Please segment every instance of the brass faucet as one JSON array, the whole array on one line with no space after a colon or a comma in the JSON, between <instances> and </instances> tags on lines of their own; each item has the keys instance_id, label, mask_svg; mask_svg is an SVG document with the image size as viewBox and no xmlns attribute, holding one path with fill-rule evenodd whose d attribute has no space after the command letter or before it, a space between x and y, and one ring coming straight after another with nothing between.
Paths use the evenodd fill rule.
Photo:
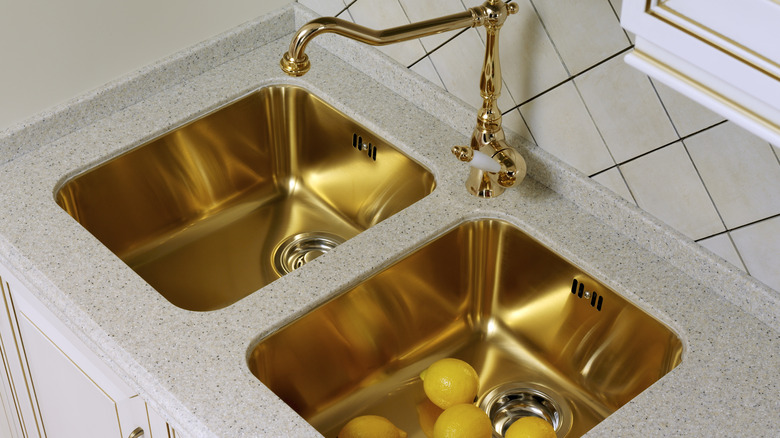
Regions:
<instances>
[{"instance_id":1,"label":"brass faucet","mask_svg":"<svg viewBox=\"0 0 780 438\"><path fill-rule=\"evenodd\" d=\"M501 91L502 82L498 48L499 30L508 16L517 12L518 8L515 3L498 0L486 0L483 4L460 13L383 30L375 30L334 17L321 17L313 20L301 27L291 41L289 48L280 61L281 68L290 76L301 76L310 70L310 61L304 51L307 44L316 36L323 33L335 33L371 45L386 45L462 28L484 26L486 30L486 49L480 82L480 92L483 102L477 116L477 122L471 138L470 146L454 146L451 152L459 159L472 165L466 185L469 192L480 197L495 197L524 178L526 173L526 163L518 151L507 144L501 123L502 117L496 103Z\"/></svg>"}]
</instances>

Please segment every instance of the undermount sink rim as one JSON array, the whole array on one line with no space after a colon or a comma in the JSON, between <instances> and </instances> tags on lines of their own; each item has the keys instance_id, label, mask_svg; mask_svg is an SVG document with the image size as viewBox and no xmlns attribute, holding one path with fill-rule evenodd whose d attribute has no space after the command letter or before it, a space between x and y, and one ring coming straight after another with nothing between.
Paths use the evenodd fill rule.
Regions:
<instances>
[{"instance_id":1,"label":"undermount sink rim","mask_svg":"<svg viewBox=\"0 0 780 438\"><path fill-rule=\"evenodd\" d=\"M484 210L478 213L463 215L449 222L442 223L414 242L394 251L388 252L379 260L377 264L352 274L347 281L323 296L308 302L288 317L257 332L247 344L246 357L248 359L253 349L266 338L283 329L305 315L348 292L353 288L394 265L462 225L483 220L493 220L503 222L515 228L560 258L567 261L582 272L592 272L595 278L630 304L647 314L677 336L681 342L683 360L688 355L689 343L685 328L676 322L664 312L621 284L616 284L600 273L598 269L579 260L574 260L573 254L569 254L545 243L545 238L516 219L497 211ZM361 244L361 240L378 237L374 234L386 235L384 231L372 228L336 247L333 251L345 251L356 252L346 247ZM431 194L432 195L439 189L438 185ZM672 370L679 369L679 365ZM338 257L337 252L332 254Z\"/></svg>"},{"instance_id":2,"label":"undermount sink rim","mask_svg":"<svg viewBox=\"0 0 780 438\"><path fill-rule=\"evenodd\" d=\"M367 281L400 263L437 240L450 234L467 224L488 221L495 221L526 236L550 252L583 272L580 266L554 249L542 242L516 222L500 214L494 215L484 213L469 215L438 229L417 243L387 258L384 263L368 272L364 272L354 278L345 286L333 291L325 297L310 303L303 309L281 322L265 329L249 342L245 354L246 363L251 364L253 353L264 341L321 308L345 295ZM641 302L635 294L622 292L601 280L596 279L621 299L667 331L677 341L678 359L675 364L654 382L626 402L628 403L639 397L662 379L668 379L671 373L680 369L686 363L688 355L688 338L683 330L668 322L669 318L661 312ZM480 389L482 395L478 396L482 401L490 388ZM545 384L531 383L531 388L544 388ZM567 402L562 407L564 412L571 412ZM569 423L563 425L565 431L572 426ZM595 279L589 272L586 277ZM613 411L609 416L614 415L617 411ZM554 395L556 390L551 390Z\"/></svg>"},{"instance_id":3,"label":"undermount sink rim","mask_svg":"<svg viewBox=\"0 0 780 438\"><path fill-rule=\"evenodd\" d=\"M213 311L233 304L283 276L274 265L275 254L264 255L271 249L263 231L254 238L261 247L258 267L253 267L249 257L241 257L218 269L233 274L219 277L234 284L239 277L244 284L237 299L208 301L209 290L199 291L190 298L184 297L205 281L177 284L161 278L173 278L169 268L189 267L180 261L165 262L169 253L181 252L180 258L205 257L190 255L215 251L167 249L159 256L151 253L151 263L137 260L136 251L121 239L127 240L132 245L160 237L163 245L167 245L169 229L191 233L213 215L209 208L202 211L197 193L188 209L158 215L161 206L176 205L191 195L176 186L184 185L184 190L203 191L198 185L191 188L188 173L179 177L179 166L192 166L195 178L203 178L199 172L212 172L202 164L221 166L222 159L231 159L257 176L247 187L240 179L242 174L228 167L217 176L227 181L203 179L207 196L217 189L228 190L228 197L216 198L218 210L232 208L232 198L242 199L259 190L274 195L252 210L273 209L260 215L252 211L251 216L265 217L270 231L294 220L311 221L310 225L296 225L284 235L268 237L284 240L295 234L320 232L347 240L432 194L438 186L435 172L404 149L392 144L305 86L281 82L264 85L193 117L131 147L104 157L96 163L69 173L54 186L55 202L166 299L186 310ZM142 191L117 178L115 183L120 195L123 184L140 193L137 204L127 202L122 208L133 210L139 205L150 213L142 218L159 216L160 223L134 230L134 223L128 220L127 227L112 225L111 210L92 200L94 214L87 215L79 211L80 181L104 177L110 184L114 168L118 168L123 179L127 170L142 171L130 182L141 183ZM184 249L205 239L217 242L211 235L234 226L229 223L184 240ZM275 220L276 198L282 199L282 213L291 214L290 221ZM235 274L233 266L240 259L246 275L246 280ZM171 266L150 271L145 266L159 265L158 258ZM178 161L171 159L172 166L165 166L166 154L181 155ZM129 235L114 242L112 228ZM231 129L235 119L244 124L230 130L213 123L214 119ZM240 158L247 153L271 155L261 157L247 156L252 162ZM157 188L170 186L170 193L155 194ZM218 262L215 255L213 262L201 264L199 272ZM159 200L177 193L181 195L163 204ZM197 157L200 149L217 157ZM177 278L187 278L193 270L179 272ZM150 178L163 178L157 186L149 183ZM210 290L225 289L221 284L214 284ZM97 189L95 199L107 197ZM237 223L249 214L240 213ZM349 186L345 191L337 184ZM226 247L221 252L234 251ZM332 138L334 133L344 137Z\"/></svg>"}]
</instances>

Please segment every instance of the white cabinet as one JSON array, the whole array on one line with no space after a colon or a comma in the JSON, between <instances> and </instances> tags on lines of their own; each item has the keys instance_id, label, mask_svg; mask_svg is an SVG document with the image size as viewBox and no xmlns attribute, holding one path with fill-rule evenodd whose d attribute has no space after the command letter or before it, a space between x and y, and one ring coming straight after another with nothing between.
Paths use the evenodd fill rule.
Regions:
<instances>
[{"instance_id":1,"label":"white cabinet","mask_svg":"<svg viewBox=\"0 0 780 438\"><path fill-rule=\"evenodd\" d=\"M780 0L623 0L621 23L628 30L636 34L635 50L626 57L627 62L774 144L780 146Z\"/></svg>"},{"instance_id":2,"label":"white cabinet","mask_svg":"<svg viewBox=\"0 0 780 438\"><path fill-rule=\"evenodd\" d=\"M10 275L0 265L0 351L2 355L5 379L3 379L4 391L0 393L4 407L8 411L9 425L13 436L29 438L37 438L45 436L42 428L42 424L29 377L27 366L23 353L10 292L11 286L9 281Z\"/></svg>"},{"instance_id":3,"label":"white cabinet","mask_svg":"<svg viewBox=\"0 0 780 438\"><path fill-rule=\"evenodd\" d=\"M19 438L23 437L20 420L17 411L16 407L13 403L13 396L11 390L11 382L8 373L5 359L3 354L0 354L0 437Z\"/></svg>"},{"instance_id":4,"label":"white cabinet","mask_svg":"<svg viewBox=\"0 0 780 438\"><path fill-rule=\"evenodd\" d=\"M58 320L4 267L0 266L0 277L2 281L2 297L0 309L0 346L3 368L0 378L0 436L63 438L126 438L141 428L144 438L154 437L167 438L171 432L165 422L147 407L146 403Z\"/></svg>"}]
</instances>

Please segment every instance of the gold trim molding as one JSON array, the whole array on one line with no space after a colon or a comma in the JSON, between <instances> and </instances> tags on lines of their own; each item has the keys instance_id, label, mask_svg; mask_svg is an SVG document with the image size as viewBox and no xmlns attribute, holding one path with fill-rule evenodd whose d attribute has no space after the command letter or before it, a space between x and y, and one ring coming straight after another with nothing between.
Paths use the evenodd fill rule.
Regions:
<instances>
[{"instance_id":1,"label":"gold trim molding","mask_svg":"<svg viewBox=\"0 0 780 438\"><path fill-rule=\"evenodd\" d=\"M775 80L780 81L780 64L764 56L705 25L682 14L668 6L669 0L647 0L645 10L647 14L692 37L728 56L754 69ZM746 57L734 50L715 43L708 36L722 40L777 70L774 72ZM768 0L774 3L780 4L780 0ZM681 22L687 23L690 27L683 26Z\"/></svg>"},{"instance_id":2,"label":"gold trim molding","mask_svg":"<svg viewBox=\"0 0 780 438\"><path fill-rule=\"evenodd\" d=\"M729 106L740 112L747 117L754 120L771 129L780 135L780 126L767 118L732 99L694 79L682 72L664 63L660 62L652 56L634 47L633 54L647 63L683 81L692 88L697 90L710 96L724 104Z\"/></svg>"}]
</instances>

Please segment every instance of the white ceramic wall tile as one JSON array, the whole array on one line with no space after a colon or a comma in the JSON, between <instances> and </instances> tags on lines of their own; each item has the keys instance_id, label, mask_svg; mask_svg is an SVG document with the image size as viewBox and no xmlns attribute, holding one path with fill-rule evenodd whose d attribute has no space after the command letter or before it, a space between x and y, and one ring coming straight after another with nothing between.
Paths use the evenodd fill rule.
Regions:
<instances>
[{"instance_id":1,"label":"white ceramic wall tile","mask_svg":"<svg viewBox=\"0 0 780 438\"><path fill-rule=\"evenodd\" d=\"M515 102L521 103L565 80L568 76L564 67L529 0L518 0L517 4L519 9L518 13L509 17L501 29L500 38L500 58L504 79Z\"/></svg>"},{"instance_id":2,"label":"white ceramic wall tile","mask_svg":"<svg viewBox=\"0 0 780 438\"><path fill-rule=\"evenodd\" d=\"M729 237L728 233L724 233L705 239L698 241L698 243L740 269L745 270L744 266L737 251Z\"/></svg>"},{"instance_id":3,"label":"white ceramic wall tile","mask_svg":"<svg viewBox=\"0 0 780 438\"><path fill-rule=\"evenodd\" d=\"M446 15L462 12L466 10L466 8L461 0L399 0L407 16L411 22L417 22L440 17ZM420 39L426 51L431 51L454 36L459 31L452 31ZM478 1L471 0L466 2L466 5L470 7L479 5Z\"/></svg>"},{"instance_id":4,"label":"white ceramic wall tile","mask_svg":"<svg viewBox=\"0 0 780 438\"><path fill-rule=\"evenodd\" d=\"M679 139L648 77L626 64L621 57L617 57L589 71L574 79L579 90L614 159L620 163Z\"/></svg>"},{"instance_id":5,"label":"white ceramic wall tile","mask_svg":"<svg viewBox=\"0 0 780 438\"><path fill-rule=\"evenodd\" d=\"M573 83L569 81L521 106L520 111L539 146L587 175L596 173L615 165L613 160L592 120Z\"/></svg>"},{"instance_id":6,"label":"white ceramic wall tile","mask_svg":"<svg viewBox=\"0 0 780 438\"><path fill-rule=\"evenodd\" d=\"M502 124L504 128L510 130L535 143L536 141L530 132L525 121L523 119L518 109L515 109L503 115L502 120Z\"/></svg>"},{"instance_id":7,"label":"white ceramic wall tile","mask_svg":"<svg viewBox=\"0 0 780 438\"><path fill-rule=\"evenodd\" d=\"M632 204L636 205L636 203L618 168L613 168L592 177L593 180L603 185L622 197Z\"/></svg>"},{"instance_id":8,"label":"white ceramic wall tile","mask_svg":"<svg viewBox=\"0 0 780 438\"><path fill-rule=\"evenodd\" d=\"M730 229L780 213L780 165L769 144L730 122L727 122L688 138L684 142L726 226Z\"/></svg>"},{"instance_id":9,"label":"white ceramic wall tile","mask_svg":"<svg viewBox=\"0 0 780 438\"><path fill-rule=\"evenodd\" d=\"M470 29L429 55L448 91L476 108L481 107L482 99L480 95L479 86L485 47L478 34L476 29ZM504 112L516 106L511 96L507 91L505 86L498 101L499 108Z\"/></svg>"},{"instance_id":10,"label":"white ceramic wall tile","mask_svg":"<svg viewBox=\"0 0 780 438\"><path fill-rule=\"evenodd\" d=\"M749 273L756 278L776 290L780 291L780 217L775 217L731 232L732 237Z\"/></svg>"},{"instance_id":11,"label":"white ceramic wall tile","mask_svg":"<svg viewBox=\"0 0 780 438\"><path fill-rule=\"evenodd\" d=\"M532 0L551 39L553 44L562 58L564 64L572 75L581 72L586 69L630 46L630 42L620 26L619 22L608 0L580 0L576 1L564 0Z\"/></svg>"},{"instance_id":12,"label":"white ceramic wall tile","mask_svg":"<svg viewBox=\"0 0 780 438\"><path fill-rule=\"evenodd\" d=\"M359 0L350 6L349 12L355 23L374 29L384 29L409 24L406 14L397 0ZM403 65L408 66L423 57L426 52L418 39L377 47L379 49Z\"/></svg>"},{"instance_id":13,"label":"white ceramic wall tile","mask_svg":"<svg viewBox=\"0 0 780 438\"><path fill-rule=\"evenodd\" d=\"M726 231L688 155L680 142L678 142L620 166L625 179L639 206L689 237L695 240Z\"/></svg>"},{"instance_id":14,"label":"white ceramic wall tile","mask_svg":"<svg viewBox=\"0 0 780 438\"><path fill-rule=\"evenodd\" d=\"M326 16L333 16L337 14L345 8L344 0L297 0L297 2L311 9L321 15Z\"/></svg>"},{"instance_id":15,"label":"white ceramic wall tile","mask_svg":"<svg viewBox=\"0 0 780 438\"><path fill-rule=\"evenodd\" d=\"M686 136L725 120L723 117L711 111L700 104L694 101L665 85L659 81L652 81L661 99L661 100L680 136Z\"/></svg>"},{"instance_id":16,"label":"white ceramic wall tile","mask_svg":"<svg viewBox=\"0 0 780 438\"><path fill-rule=\"evenodd\" d=\"M419 62L412 66L410 69L415 72L421 75L436 85L442 88L445 88L430 58L426 57Z\"/></svg>"},{"instance_id":17,"label":"white ceramic wall tile","mask_svg":"<svg viewBox=\"0 0 780 438\"><path fill-rule=\"evenodd\" d=\"M610 0L611 3L614 11L617 17L621 17L622 11L622 0ZM629 32L624 29L624 31L631 42L633 44L635 41L635 36L633 33Z\"/></svg>"}]
</instances>

